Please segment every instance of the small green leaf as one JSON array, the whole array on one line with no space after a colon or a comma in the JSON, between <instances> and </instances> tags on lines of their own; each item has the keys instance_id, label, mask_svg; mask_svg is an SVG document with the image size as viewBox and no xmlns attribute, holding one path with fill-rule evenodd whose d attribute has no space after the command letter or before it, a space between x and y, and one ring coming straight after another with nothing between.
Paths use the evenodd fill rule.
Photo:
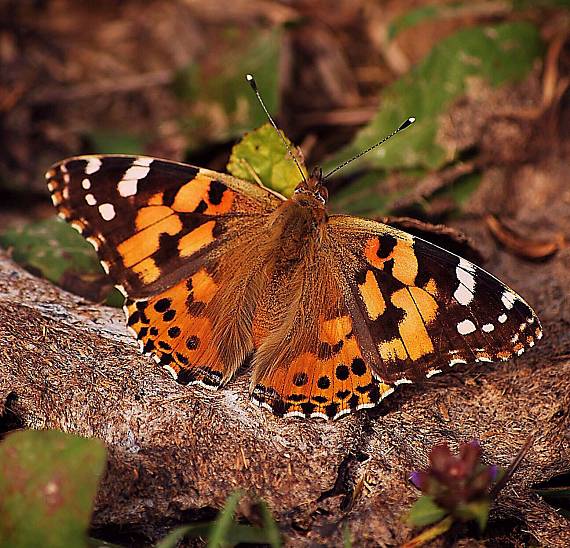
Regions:
<instances>
[{"instance_id":1,"label":"small green leaf","mask_svg":"<svg viewBox=\"0 0 570 548\"><path fill-rule=\"evenodd\" d=\"M263 524L263 528L237 523L234 520L235 511L242 493L238 491L230 495L215 521L211 522L194 524L176 528L157 544L155 548L175 548L180 540L185 537L200 537L208 540L208 548L231 546L242 543L261 544L268 544L273 548L280 548L282 544L278 527L264 502L260 503Z\"/></svg>"},{"instance_id":2,"label":"small green leaf","mask_svg":"<svg viewBox=\"0 0 570 548\"><path fill-rule=\"evenodd\" d=\"M280 532L277 524L269 509L264 501L260 501L259 504L262 518L263 528L267 541L271 546L273 548L280 548L282 545Z\"/></svg>"},{"instance_id":3,"label":"small green leaf","mask_svg":"<svg viewBox=\"0 0 570 548\"><path fill-rule=\"evenodd\" d=\"M240 142L233 147L231 156L226 169L233 175L239 178L255 182L255 174L263 184L287 197L291 196L295 188L302 178L298 169L276 131L270 124L265 124L254 131L247 133ZM292 150L295 151L295 147L287 140ZM300 161L306 177L307 173L304 166Z\"/></svg>"},{"instance_id":4,"label":"small green leaf","mask_svg":"<svg viewBox=\"0 0 570 548\"><path fill-rule=\"evenodd\" d=\"M343 529L342 533L343 539L343 548L352 548L353 544L352 543L352 534L349 527L348 523L345 523Z\"/></svg>"},{"instance_id":5,"label":"small green leaf","mask_svg":"<svg viewBox=\"0 0 570 548\"><path fill-rule=\"evenodd\" d=\"M529 22L513 22L487 27L475 27L463 29L439 42L425 59L406 75L384 90L380 102L381 108L373 120L358 133L352 143L327 162L324 167L326 172L371 146L398 126L409 116L414 116L418 119L410 129L346 167L343 173L364 169L398 169L421 166L427 169L434 170L455 159L460 151L453 146L438 141L437 135L441 120L455 100L465 94L470 80L478 78L495 87L507 82L517 81L525 77L532 68L537 57L543 53L543 46L538 29Z\"/></svg>"},{"instance_id":6,"label":"small green leaf","mask_svg":"<svg viewBox=\"0 0 570 548\"><path fill-rule=\"evenodd\" d=\"M416 501L410 510L407 518L409 523L414 526L424 526L432 524L444 518L448 512L436 504L432 497L423 495Z\"/></svg>"},{"instance_id":7,"label":"small green leaf","mask_svg":"<svg viewBox=\"0 0 570 548\"><path fill-rule=\"evenodd\" d=\"M56 218L49 219L30 224L18 230L9 230L0 234L0 245L11 250L13 259L21 265L34 271L39 272L46 278L55 283L60 283L66 272L72 270L77 273L98 273L102 271L92 246L70 226L61 220Z\"/></svg>"},{"instance_id":8,"label":"small green leaf","mask_svg":"<svg viewBox=\"0 0 570 548\"><path fill-rule=\"evenodd\" d=\"M485 529L488 519L491 503L490 499L480 499L463 505L459 505L454 511L454 514L464 521L476 520L481 531Z\"/></svg>"},{"instance_id":9,"label":"small green leaf","mask_svg":"<svg viewBox=\"0 0 570 548\"><path fill-rule=\"evenodd\" d=\"M565 472L535 486L532 491L540 496L552 507L560 514L570 519L570 472Z\"/></svg>"},{"instance_id":10,"label":"small green leaf","mask_svg":"<svg viewBox=\"0 0 570 548\"><path fill-rule=\"evenodd\" d=\"M101 301L111 292L112 283L103 270L92 246L68 224L57 217L29 224L18 230L13 229L0 233L0 245L10 250L13 259L19 264L36 275L40 275L69 291L94 301ZM115 295L111 300L121 306L124 299Z\"/></svg>"},{"instance_id":11,"label":"small green leaf","mask_svg":"<svg viewBox=\"0 0 570 548\"><path fill-rule=\"evenodd\" d=\"M401 32L426 20L433 19L440 15L442 8L438 6L428 5L429 6L424 6L408 11L396 18L394 20L389 26L388 31L388 38L392 40Z\"/></svg>"},{"instance_id":12,"label":"small green leaf","mask_svg":"<svg viewBox=\"0 0 570 548\"><path fill-rule=\"evenodd\" d=\"M85 546L87 542L86 531L88 527L98 484L105 466L105 448L99 440L82 438L57 431L22 431L11 434L0 444L0 535L4 546L21 547L35 546L50 547L72 546L76 547Z\"/></svg>"},{"instance_id":13,"label":"small green leaf","mask_svg":"<svg viewBox=\"0 0 570 548\"><path fill-rule=\"evenodd\" d=\"M207 546L210 548L219 548L224 545L224 544L228 538L228 533L232 526L236 508L242 495L241 491L236 491L229 496L223 508L212 526Z\"/></svg>"},{"instance_id":14,"label":"small green leaf","mask_svg":"<svg viewBox=\"0 0 570 548\"><path fill-rule=\"evenodd\" d=\"M448 516L430 527L421 532L421 533L409 541L402 545L402 548L414 548L422 546L447 532L453 524L453 516Z\"/></svg>"},{"instance_id":15,"label":"small green leaf","mask_svg":"<svg viewBox=\"0 0 570 548\"><path fill-rule=\"evenodd\" d=\"M172 530L169 534L156 544L156 548L176 548L180 540L187 536L206 538L209 536L212 523L208 522L209 523L200 523L178 527Z\"/></svg>"}]
</instances>

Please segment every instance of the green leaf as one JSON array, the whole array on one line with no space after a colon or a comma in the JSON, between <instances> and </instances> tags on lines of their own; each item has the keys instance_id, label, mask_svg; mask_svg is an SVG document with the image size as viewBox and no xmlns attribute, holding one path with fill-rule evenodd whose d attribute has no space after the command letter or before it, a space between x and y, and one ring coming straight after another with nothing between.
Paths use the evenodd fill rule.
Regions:
<instances>
[{"instance_id":1,"label":"green leaf","mask_svg":"<svg viewBox=\"0 0 570 548\"><path fill-rule=\"evenodd\" d=\"M77 274L103 272L92 246L68 224L58 218L52 218L31 224L17 230L9 230L0 234L0 243L3 247L11 249L12 257L16 262L29 269L40 273L46 278L55 283L60 283L66 273L71 270Z\"/></svg>"},{"instance_id":2,"label":"green leaf","mask_svg":"<svg viewBox=\"0 0 570 548\"><path fill-rule=\"evenodd\" d=\"M455 159L460 151L437 141L437 132L443 117L454 101L466 93L469 79L480 78L495 87L507 82L517 81L525 77L533 67L535 59L543 53L543 45L536 27L528 22L514 22L494 26L466 28L459 31L438 43L426 58L405 76L384 90L380 101L381 109L371 122L358 133L352 142L324 165L326 172L371 146L402 123L408 116L415 116L418 121L403 134L396 136L384 145L350 164L344 172L355 171L361 169L397 169L420 166L434 170Z\"/></svg>"},{"instance_id":3,"label":"green leaf","mask_svg":"<svg viewBox=\"0 0 570 548\"><path fill-rule=\"evenodd\" d=\"M282 544L279 530L276 523L264 502L261 501L260 506L263 524L263 528L235 523L234 516L236 508L242 493L238 491L232 494L227 500L216 520L212 522L193 524L176 528L157 544L155 548L175 548L180 540L187 536L208 539L208 547L215 548L226 546L231 546L241 543L268 544L273 548L280 548Z\"/></svg>"},{"instance_id":4,"label":"green leaf","mask_svg":"<svg viewBox=\"0 0 570 548\"><path fill-rule=\"evenodd\" d=\"M422 532L402 546L406 548L413 548L422 546L447 532L453 524L453 516L447 516Z\"/></svg>"},{"instance_id":5,"label":"green leaf","mask_svg":"<svg viewBox=\"0 0 570 548\"><path fill-rule=\"evenodd\" d=\"M260 501L259 504L262 518L263 528L268 544L273 548L280 548L282 545L280 532L277 524L273 516L264 501Z\"/></svg>"},{"instance_id":6,"label":"green leaf","mask_svg":"<svg viewBox=\"0 0 570 548\"><path fill-rule=\"evenodd\" d=\"M570 519L570 472L565 472L546 481L534 487L532 491L540 496L560 514Z\"/></svg>"},{"instance_id":7,"label":"green leaf","mask_svg":"<svg viewBox=\"0 0 570 548\"><path fill-rule=\"evenodd\" d=\"M353 544L352 543L352 534L349 527L348 523L345 523L343 529L342 533L343 539L343 548L352 548Z\"/></svg>"},{"instance_id":8,"label":"green leaf","mask_svg":"<svg viewBox=\"0 0 570 548\"><path fill-rule=\"evenodd\" d=\"M156 548L176 548L180 540L187 536L207 538L210 533L212 522L200 523L178 527L172 530L169 534L156 544Z\"/></svg>"},{"instance_id":9,"label":"green leaf","mask_svg":"<svg viewBox=\"0 0 570 548\"><path fill-rule=\"evenodd\" d=\"M9 249L14 260L19 264L36 275L40 275L63 288L86 298L96 301L102 300L111 292L112 284L102 268L93 247L67 223L57 217L29 224L20 229L13 229L0 233L0 246ZM125 299L118 293L111 293L109 304L117 303L120 307Z\"/></svg>"},{"instance_id":10,"label":"green leaf","mask_svg":"<svg viewBox=\"0 0 570 548\"><path fill-rule=\"evenodd\" d=\"M227 167L228 172L239 178L255 182L255 174L263 184L287 197L291 196L295 188L301 179L298 169L279 136L273 127L268 123L253 131L246 134L241 141L234 146ZM285 138L291 149L295 152L295 147ZM300 162L306 177L307 173L305 166Z\"/></svg>"},{"instance_id":11,"label":"green leaf","mask_svg":"<svg viewBox=\"0 0 570 548\"><path fill-rule=\"evenodd\" d=\"M431 496L423 495L416 501L410 510L407 518L409 523L414 526L424 526L432 524L444 518L448 512L444 509L438 506Z\"/></svg>"},{"instance_id":12,"label":"green leaf","mask_svg":"<svg viewBox=\"0 0 570 548\"><path fill-rule=\"evenodd\" d=\"M218 548L224 545L232 525L236 508L242 495L241 491L236 491L229 496L223 508L215 521L212 525L211 532L207 543L208 548Z\"/></svg>"},{"instance_id":13,"label":"green leaf","mask_svg":"<svg viewBox=\"0 0 570 548\"><path fill-rule=\"evenodd\" d=\"M476 520L481 531L485 529L488 519L491 503L490 499L481 499L479 500L470 502L470 503L458 506L453 513L464 521Z\"/></svg>"},{"instance_id":14,"label":"green leaf","mask_svg":"<svg viewBox=\"0 0 570 548\"><path fill-rule=\"evenodd\" d=\"M99 480L105 467L105 448L99 440L82 438L57 431L21 431L8 435L0 445L0 534L4 546L18 547L41 546L45 548L68 546L76 547L86 546L87 540L86 531L88 527Z\"/></svg>"},{"instance_id":15,"label":"green leaf","mask_svg":"<svg viewBox=\"0 0 570 548\"><path fill-rule=\"evenodd\" d=\"M442 8L438 6L428 5L429 6L424 6L408 11L396 18L394 20L389 26L388 31L388 35L389 41L393 39L401 32L426 20L433 19L440 15Z\"/></svg>"},{"instance_id":16,"label":"green leaf","mask_svg":"<svg viewBox=\"0 0 570 548\"><path fill-rule=\"evenodd\" d=\"M271 30L231 27L218 35L214 52L200 64L192 64L179 72L174 82L173 87L176 94L187 105L186 113L182 118L181 125L193 149L202 143L238 137L246 130L263 124L267 119L252 90L244 78L248 72L254 75L260 92L270 113L278 109L279 92L278 71L282 32L278 27Z\"/></svg>"}]
</instances>

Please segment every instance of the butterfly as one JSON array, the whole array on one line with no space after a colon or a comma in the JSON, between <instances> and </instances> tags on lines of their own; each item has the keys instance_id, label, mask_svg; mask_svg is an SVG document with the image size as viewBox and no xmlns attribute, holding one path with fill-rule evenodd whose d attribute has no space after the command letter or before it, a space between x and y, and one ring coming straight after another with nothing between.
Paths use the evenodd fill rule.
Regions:
<instances>
[{"instance_id":1,"label":"butterfly","mask_svg":"<svg viewBox=\"0 0 570 548\"><path fill-rule=\"evenodd\" d=\"M327 213L328 192L319 169L299 183L289 200L260 184L202 168L144 156L96 155L71 158L54 165L46 174L52 200L60 216L78 230L97 250L102 266L126 297L124 308L129 329L137 339L143 353L152 355L179 383L219 389L244 369L251 369L251 400L280 416L338 418L353 411L375 406L400 384L418 381L462 363L507 360L533 346L542 335L538 317L521 297L482 268L440 247L380 222L351 216Z\"/></svg>"}]
</instances>

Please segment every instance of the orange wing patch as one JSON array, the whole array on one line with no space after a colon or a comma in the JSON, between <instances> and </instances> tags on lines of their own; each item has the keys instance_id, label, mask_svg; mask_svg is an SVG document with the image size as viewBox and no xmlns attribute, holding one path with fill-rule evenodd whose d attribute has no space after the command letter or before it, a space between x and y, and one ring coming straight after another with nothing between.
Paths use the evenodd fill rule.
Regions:
<instances>
[{"instance_id":1,"label":"orange wing patch","mask_svg":"<svg viewBox=\"0 0 570 548\"><path fill-rule=\"evenodd\" d=\"M363 359L362 355L352 329L352 321L349 316L342 316L327 320L321 318L319 340L316 352L305 352L294 358L290 364L283 364L272 370L268 378L262 378L254 388L252 396L254 402L270 409L277 415L284 416L318 417L335 419L358 409L373 407L392 391L392 387L373 378L371 371Z\"/></svg>"},{"instance_id":2,"label":"orange wing patch","mask_svg":"<svg viewBox=\"0 0 570 548\"><path fill-rule=\"evenodd\" d=\"M142 350L145 354L152 354L157 362L163 366L182 384L200 384L210 388L217 388L225 381L224 374L226 369L213 342L212 323L210 319L203 315L204 308L215 296L219 288L211 275L203 268L186 280L182 281L170 289L147 300L127 301L125 308L128 325L136 335Z\"/></svg>"}]
</instances>

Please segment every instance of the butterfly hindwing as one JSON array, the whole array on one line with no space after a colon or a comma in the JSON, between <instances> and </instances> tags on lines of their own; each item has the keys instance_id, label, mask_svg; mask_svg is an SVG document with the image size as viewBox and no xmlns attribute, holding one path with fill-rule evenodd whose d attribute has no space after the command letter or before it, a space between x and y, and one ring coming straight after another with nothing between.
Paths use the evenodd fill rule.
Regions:
<instances>
[{"instance_id":1,"label":"butterfly hindwing","mask_svg":"<svg viewBox=\"0 0 570 548\"><path fill-rule=\"evenodd\" d=\"M319 417L327 419L335 419L358 409L373 407L393 390L390 386L373 378L370 362L365 360L353 328L353 319L346 305L341 286L331 258L332 246L330 241L324 240L318 250L309 248L316 242L307 243L307 254L300 266L291 268L286 272L275 272L269 284L266 299L257 312L253 327L255 332L257 323L270 324L270 329L256 329L265 335L260 338L253 360L252 398L255 403L269 409L278 416Z\"/></svg>"},{"instance_id":2,"label":"butterfly hindwing","mask_svg":"<svg viewBox=\"0 0 570 548\"><path fill-rule=\"evenodd\" d=\"M129 295L144 296L154 294L178 282L194 270L197 262L214 248L225 244L239 233L244 220L253 224L252 219L274 209L283 199L261 186L201 168L147 157L110 155L75 157L56 164L46 174L53 201L60 215L82 233L95 247L102 263L113 279Z\"/></svg>"},{"instance_id":3,"label":"butterfly hindwing","mask_svg":"<svg viewBox=\"0 0 570 548\"><path fill-rule=\"evenodd\" d=\"M330 229L339 250L344 250L342 273L348 305L354 318L359 318L355 330L375 374L388 384L417 380L424 376L430 376L458 363L500 361L519 355L534 344L542 335L538 319L526 302L513 291L487 272L470 262L426 241L377 222L335 215L330 220Z\"/></svg>"}]
</instances>

